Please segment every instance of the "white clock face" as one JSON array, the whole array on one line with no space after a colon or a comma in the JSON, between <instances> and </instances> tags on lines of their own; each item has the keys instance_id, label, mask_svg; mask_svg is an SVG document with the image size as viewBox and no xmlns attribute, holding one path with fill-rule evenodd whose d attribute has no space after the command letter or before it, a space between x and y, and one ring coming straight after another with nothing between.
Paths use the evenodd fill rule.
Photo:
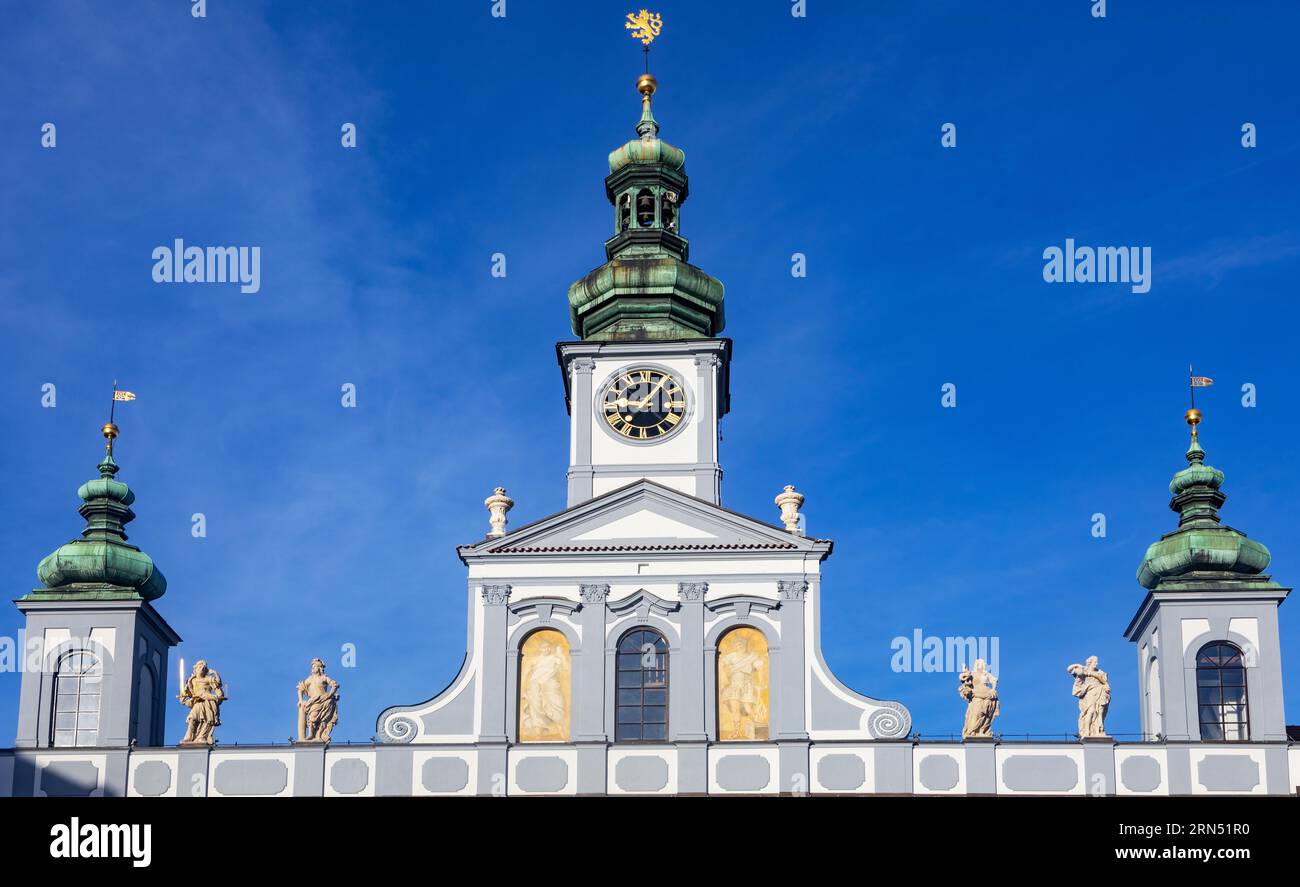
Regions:
<instances>
[{"instance_id":1,"label":"white clock face","mask_svg":"<svg viewBox=\"0 0 1300 887\"><path fill-rule=\"evenodd\" d=\"M597 400L597 413L608 429L617 436L633 442L648 442L660 440L674 433L684 425L688 414L689 404L686 386L668 370L660 367L634 366L619 371L607 381Z\"/></svg>"}]
</instances>

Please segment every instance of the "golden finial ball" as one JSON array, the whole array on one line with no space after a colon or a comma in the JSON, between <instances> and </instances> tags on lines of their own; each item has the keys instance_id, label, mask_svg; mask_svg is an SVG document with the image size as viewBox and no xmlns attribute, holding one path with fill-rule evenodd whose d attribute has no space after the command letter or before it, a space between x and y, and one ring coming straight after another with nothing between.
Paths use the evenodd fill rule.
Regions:
<instances>
[{"instance_id":1,"label":"golden finial ball","mask_svg":"<svg viewBox=\"0 0 1300 887\"><path fill-rule=\"evenodd\" d=\"M111 422L103 425L101 430L104 437L110 441L119 436L119 430L117 425Z\"/></svg>"},{"instance_id":2,"label":"golden finial ball","mask_svg":"<svg viewBox=\"0 0 1300 887\"><path fill-rule=\"evenodd\" d=\"M637 81L637 91L644 96L648 97L654 94L657 89L657 80L653 75L647 72L641 75Z\"/></svg>"},{"instance_id":3,"label":"golden finial ball","mask_svg":"<svg viewBox=\"0 0 1300 887\"><path fill-rule=\"evenodd\" d=\"M1185 419L1188 424L1194 427L1201 422L1202 415L1200 410L1193 408L1187 411L1185 415Z\"/></svg>"}]
</instances>

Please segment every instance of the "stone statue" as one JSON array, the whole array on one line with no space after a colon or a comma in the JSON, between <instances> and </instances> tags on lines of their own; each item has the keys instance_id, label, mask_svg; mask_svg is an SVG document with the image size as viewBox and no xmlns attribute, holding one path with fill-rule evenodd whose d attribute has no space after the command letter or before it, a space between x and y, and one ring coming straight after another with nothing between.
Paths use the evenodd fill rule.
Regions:
<instances>
[{"instance_id":1,"label":"stone statue","mask_svg":"<svg viewBox=\"0 0 1300 887\"><path fill-rule=\"evenodd\" d=\"M959 678L959 694L968 704L962 732L963 739L970 738L987 738L992 736L991 728L994 720L1000 713L1000 704L997 689L998 678L987 671L985 660L976 659L973 671L963 665Z\"/></svg>"},{"instance_id":2,"label":"stone statue","mask_svg":"<svg viewBox=\"0 0 1300 887\"><path fill-rule=\"evenodd\" d=\"M191 674L181 687L179 701L190 709L187 719L187 730L180 744L184 746L211 746L215 744L213 733L216 727L220 725L220 706L227 699L221 677L215 670L209 669L205 660L197 660Z\"/></svg>"},{"instance_id":3,"label":"stone statue","mask_svg":"<svg viewBox=\"0 0 1300 887\"><path fill-rule=\"evenodd\" d=\"M1071 694L1079 700L1078 734L1081 738L1106 737L1104 729L1104 720L1110 703L1111 693L1106 673L1098 668L1098 656L1089 656L1084 665L1072 664L1066 670L1075 678Z\"/></svg>"},{"instance_id":4,"label":"stone statue","mask_svg":"<svg viewBox=\"0 0 1300 887\"><path fill-rule=\"evenodd\" d=\"M311 674L297 685L298 719L298 738L300 742L328 743L333 729L338 719L339 684L325 674L325 663L317 657L311 664Z\"/></svg>"}]
</instances>

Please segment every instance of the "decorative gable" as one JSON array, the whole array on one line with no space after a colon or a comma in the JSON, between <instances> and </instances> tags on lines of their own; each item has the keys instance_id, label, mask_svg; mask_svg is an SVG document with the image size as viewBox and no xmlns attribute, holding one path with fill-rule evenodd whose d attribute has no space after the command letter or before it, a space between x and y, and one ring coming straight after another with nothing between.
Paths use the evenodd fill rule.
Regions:
<instances>
[{"instance_id":1,"label":"decorative gable","mask_svg":"<svg viewBox=\"0 0 1300 887\"><path fill-rule=\"evenodd\" d=\"M585 502L566 511L515 529L503 536L458 549L462 559L479 556L595 552L668 551L819 551L824 558L831 550L830 541L809 539L720 507L706 501L644 479Z\"/></svg>"},{"instance_id":2,"label":"decorative gable","mask_svg":"<svg viewBox=\"0 0 1300 887\"><path fill-rule=\"evenodd\" d=\"M700 539L717 540L717 536L713 533L650 508L642 508L636 512L614 520L609 523L573 537L575 542L600 541L609 541L625 539L648 539L653 538L669 540L688 539Z\"/></svg>"}]
</instances>

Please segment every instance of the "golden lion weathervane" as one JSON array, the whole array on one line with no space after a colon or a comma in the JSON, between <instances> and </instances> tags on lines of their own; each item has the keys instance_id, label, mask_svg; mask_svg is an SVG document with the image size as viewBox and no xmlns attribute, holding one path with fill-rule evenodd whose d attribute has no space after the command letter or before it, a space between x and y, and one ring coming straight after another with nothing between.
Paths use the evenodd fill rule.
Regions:
<instances>
[{"instance_id":1,"label":"golden lion weathervane","mask_svg":"<svg viewBox=\"0 0 1300 887\"><path fill-rule=\"evenodd\" d=\"M626 17L625 28L633 32L631 36L641 42L648 50L649 46L660 33L662 29L662 19L660 15L642 8L638 13L628 13Z\"/></svg>"}]
</instances>

